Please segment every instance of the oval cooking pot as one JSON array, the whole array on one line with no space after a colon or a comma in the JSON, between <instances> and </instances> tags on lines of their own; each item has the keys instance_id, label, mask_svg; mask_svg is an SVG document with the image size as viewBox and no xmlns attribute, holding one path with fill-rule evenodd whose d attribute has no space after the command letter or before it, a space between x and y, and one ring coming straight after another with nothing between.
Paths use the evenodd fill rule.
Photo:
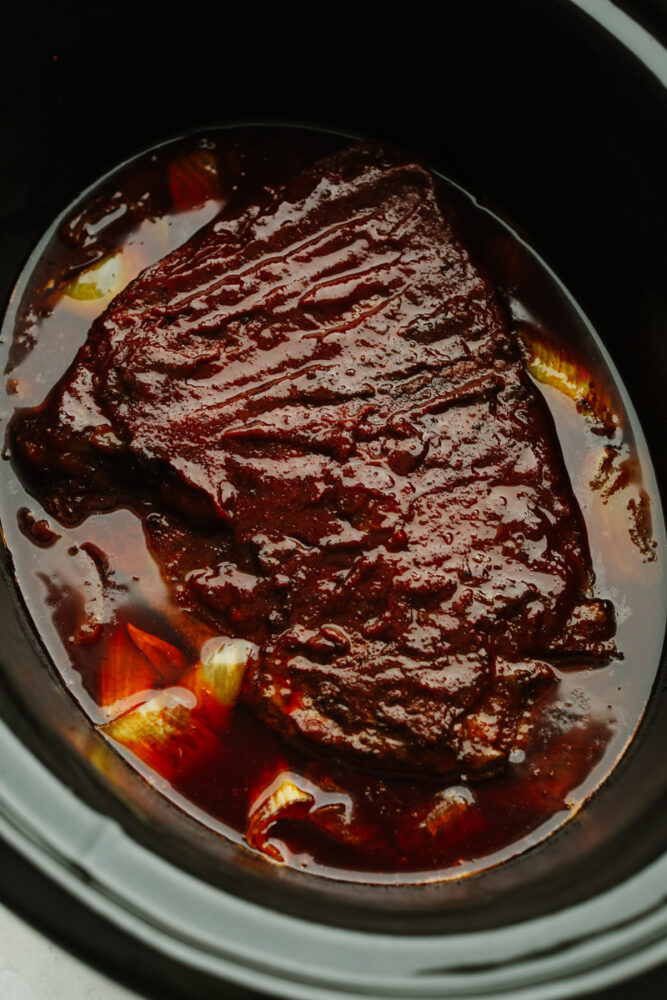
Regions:
<instances>
[{"instance_id":1,"label":"oval cooking pot","mask_svg":"<svg viewBox=\"0 0 667 1000\"><path fill-rule=\"evenodd\" d=\"M409 9L353 4L197 9L62 4L5 12L2 70L9 82L2 122L0 295L3 304L28 253L64 205L115 163L167 136L223 121L295 120L377 137L423 153L433 165L513 218L578 301L605 344L633 399L663 487L666 347L664 134L667 74L664 52L656 40L665 25L660 6L642 5L642 24L606 0L495 3L470 0L465 4L412 4ZM13 583L10 560L5 555L0 589L2 714L0 726L0 828L11 863L5 893L22 912L87 956L159 995L217 996L224 981L233 996L251 990L288 997L563 997L611 984L667 959L667 782L665 674L662 670L639 734L606 785L560 833L508 864L459 881L416 888L335 884L271 866L219 841L162 799L115 757L104 780L76 748L95 737L51 668Z\"/></svg>"}]
</instances>

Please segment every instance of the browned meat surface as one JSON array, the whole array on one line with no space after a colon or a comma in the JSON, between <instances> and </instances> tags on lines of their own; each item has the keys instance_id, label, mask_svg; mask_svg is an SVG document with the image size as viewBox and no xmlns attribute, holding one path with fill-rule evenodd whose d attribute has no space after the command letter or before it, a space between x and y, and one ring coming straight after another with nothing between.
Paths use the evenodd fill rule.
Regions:
<instances>
[{"instance_id":1,"label":"browned meat surface","mask_svg":"<svg viewBox=\"0 0 667 1000\"><path fill-rule=\"evenodd\" d=\"M149 540L178 599L230 632L254 638L261 652L247 674L242 696L275 727L322 749L397 768L488 773L503 764L539 690L554 679L549 656L608 657L614 628L612 607L593 598L591 566L583 525L570 488L548 411L527 378L503 313L440 212L430 172L399 153L371 145L353 147L315 166L241 211L223 214L177 251L139 275L94 324L76 362L40 408L18 415L13 424L14 449L49 509L65 523L128 502L145 516Z\"/></svg>"}]
</instances>

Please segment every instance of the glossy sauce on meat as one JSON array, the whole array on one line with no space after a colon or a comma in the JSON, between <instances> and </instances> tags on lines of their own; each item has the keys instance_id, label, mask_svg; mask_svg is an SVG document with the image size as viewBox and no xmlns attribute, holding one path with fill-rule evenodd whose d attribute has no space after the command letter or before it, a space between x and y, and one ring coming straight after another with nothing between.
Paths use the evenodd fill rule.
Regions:
<instances>
[{"instance_id":1,"label":"glossy sauce on meat","mask_svg":"<svg viewBox=\"0 0 667 1000\"><path fill-rule=\"evenodd\" d=\"M374 661L385 655L384 673L395 671L397 654L432 663L448 642L439 631L435 651L422 648L450 593L442 557L421 559L424 578L416 628L410 630L392 581L421 571L414 531L422 523L426 555L457 544L438 535L440 521L431 509L407 521L401 493L418 481L423 495L443 490L443 468L467 532L481 539L500 502L479 510L480 497L456 468L494 464L489 439L499 428L496 397L521 389L539 454L541 410L532 406L517 352L482 281L474 298L496 333L479 346L489 359L486 371L466 359L454 314L447 348L450 382L435 387L429 365L443 371L422 315L418 334L396 339L399 349L377 369L377 345L369 342L367 358L354 341L350 358L334 366L323 327L359 293L353 286L341 308L340 288L306 310L312 324L297 373L279 365L261 391L243 382L243 364L262 332L249 309L231 333L240 346L228 378L234 406L218 406L214 435L226 434L234 496L218 498L209 487L209 500L235 528L232 562L227 524L219 527L207 506L194 509L203 527L192 531L192 494L183 490L169 509L157 504L154 482L141 503L109 479L93 484L88 520L75 525L82 502L69 483L55 507L63 524L44 516L33 498L12 499L20 535L4 511L3 522L34 616L59 667L82 684L78 694L94 721L103 724L133 690L118 681L119 671L141 689L181 690L179 711L190 713L189 752L183 755L184 734L154 753L137 744L124 744L169 781L168 793L211 825L273 857L317 871L438 877L480 867L515 853L559 825L606 773L636 726L658 661L644 651L628 680L633 607L646 606L659 567L647 519L649 500L641 481L641 465L621 401L589 345L568 344L563 301L527 252L522 256L500 225L451 187L440 194L495 284L501 285L530 350L536 323L552 337L546 370L561 376L568 349L569 378L576 380L576 350L600 384L587 418L561 393L547 388L579 502L595 511L587 526L596 563L595 598L612 598L620 612L616 645L626 659L614 659L607 605L592 599L583 529L547 445L541 456L544 496L564 510L573 568L566 573L568 601L554 606L552 626L537 630L550 641L536 648L528 614L497 634L495 652L507 665L509 680L488 685L479 635L485 633L484 576L468 565L471 600L450 629L451 661L463 682L453 699L459 709L471 687L465 744L482 748L444 756L415 725L443 704L443 690L406 724L400 713L419 700L420 691L393 685L395 714L387 719L386 685L355 693L336 731L326 707L345 699L344 680L327 703L316 700L350 641L364 640ZM96 258L139 268L162 256L227 201L231 219L269 182L275 186L342 142L325 135L219 134L214 148L163 151L97 194L52 240L22 304L8 387L22 407L40 400L44 347L62 344L64 370L86 332L100 300L83 298L76 272ZM178 683L223 622L227 633L275 644L269 662L283 664L272 688L265 668L256 671L245 700L260 707L276 732L240 703L221 727ZM175 405L166 381L157 388L163 418L146 420L142 448L163 453L171 464L188 461L167 420ZM443 456L434 445L439 417L462 396L466 405L459 411L476 426ZM210 346L197 359L198 394L220 381L219 355ZM504 482L505 507L530 531L530 503L510 479ZM440 231L444 268L469 285L481 280L447 247L448 231ZM319 732L294 707L294 677L326 722ZM517 429L496 452L496 462L521 445L518 396L504 404ZM280 730L344 754L339 761L282 738ZM57 473L45 435L34 435L47 446L34 459L54 483ZM354 712L384 734L365 761L349 751L368 751L368 734ZM245 293L263 295L280 276L280 262ZM155 374L129 398L154 404ZM122 204L127 205L125 228L100 224ZM302 552L327 537L331 547L314 563ZM157 367L163 374L193 354L172 352ZM286 533L284 513L293 499L302 515ZM101 421L94 447L114 451ZM138 340L134 350L146 350L145 373L156 372L153 353ZM84 449L73 449L70 471L76 483ZM605 515L616 552L599 543ZM353 233L331 252L353 257ZM305 583L298 595L289 597L289 581L301 573ZM107 376L111 395L119 361L112 353ZM473 778L492 771L510 760L502 774L485 782ZM335 584L354 578L341 606ZM286 584L261 588L257 579L282 577ZM367 288L360 304L372 313L374 290ZM548 284L549 297L534 295L539 282ZM256 474L271 460L274 478ZM180 321L170 306L176 344ZM150 190L151 205L132 194ZM554 567L548 554L538 574ZM162 245L139 250L146 238ZM207 440L194 415L197 439ZM505 561L505 579L517 577ZM385 774L365 766L384 763ZM377 705L386 715L378 729ZM516 606L531 605L517 593Z\"/></svg>"}]
</instances>

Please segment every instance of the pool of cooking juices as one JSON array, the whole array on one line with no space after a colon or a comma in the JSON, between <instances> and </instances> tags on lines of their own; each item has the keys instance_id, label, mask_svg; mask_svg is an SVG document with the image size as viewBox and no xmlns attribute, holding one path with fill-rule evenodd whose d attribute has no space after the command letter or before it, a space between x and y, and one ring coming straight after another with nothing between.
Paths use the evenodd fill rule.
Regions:
<instances>
[{"instance_id":1,"label":"pool of cooking juices","mask_svg":"<svg viewBox=\"0 0 667 1000\"><path fill-rule=\"evenodd\" d=\"M428 323L420 316L413 357L418 357L400 427L393 409L391 436L376 445L373 419L381 405L380 377L369 379L359 337L344 372L331 375L322 354L293 373L289 403L303 408L296 425L275 431L286 418L253 402L266 388L248 390L243 425L224 429L235 457L251 465L287 457L307 483L315 462L353 478L363 474L364 492L335 512L344 542L331 543L300 597L289 589L316 547L327 548L319 522L326 490L278 542L264 533L260 552L244 541L231 550L230 528L194 490L178 495L175 480L151 474L143 492L83 470L77 446L55 437L7 435L1 505L5 538L20 591L62 681L111 746L179 807L219 834L276 862L340 880L411 882L457 877L497 864L540 842L573 816L607 777L632 739L652 689L664 632L664 526L649 460L638 422L593 333L550 270L507 223L460 188L437 174L436 202L500 304L488 306L500 329L507 318L533 385L540 390L555 427L584 531L575 504L569 514L594 574L568 620L570 639L553 637L529 660L513 632L497 642L491 667L482 642L461 630L484 628L484 586L473 567L456 586L467 595L469 624L456 626L443 722L441 698L424 672L440 663L425 626L451 597L442 580L440 559L420 590L412 578L407 598L396 598L397 567L416 575L421 558L416 534L439 529L430 506L413 523L387 513L402 510L399 490L427 493L428 444L415 448L414 423L443 437L441 412L457 406L459 420L476 406L492 407L494 372L464 383L442 404L443 390L422 359L432 350ZM86 340L91 324L133 278L187 241L224 209L218 229L238 224L257 238L278 185L287 184L281 224L290 225L289 214L315 212L296 179L323 158L336 183L346 183L347 226L355 211L358 179L369 175L383 204L375 234L392 213L398 177L409 173L425 198L394 227L399 240L413 226L410 247L443 224L424 213L433 181L393 150L376 178L374 158L386 154L345 151L353 140L322 131L286 127L224 127L166 143L113 170L56 220L21 276L5 319L5 428L14 413L39 406ZM315 331L334 299L348 323L371 327L402 275L377 251L363 278L363 301L354 289L341 292L341 276L302 291L299 306ZM273 286L262 306L266 329L244 334L253 310L239 321L240 336L264 337L267 358L291 304L281 233L256 267ZM376 664L402 628L420 645L420 681L394 678L394 702ZM361 473L346 422L360 398L368 402L368 430L354 432L366 451ZM155 374L124 373L129 408L154 390ZM337 587L356 588L344 611L317 622L317 602L326 602ZM349 233L334 249L300 250L303 271L328 255L352 253ZM86 422L85 400L72 391L64 411L74 433ZM350 634L363 636L369 666L350 669ZM225 377L210 358L191 376L205 386ZM94 444L101 454L120 445L114 428L100 426ZM482 335L469 325L482 307L476 299L457 338L471 344ZM323 209L311 246L341 220ZM479 539L496 514L475 498ZM276 516L284 517L292 495L276 483ZM457 249L432 277L426 293L435 295ZM336 406L336 438L325 442L327 406ZM249 473L246 479L248 511L263 495ZM521 504L516 484L504 482L502 502ZM550 527L524 531L537 551ZM348 265L344 279L354 284L364 267ZM439 746L431 727L441 725L451 738ZM488 421L475 424L480 440L495 430ZM464 482L447 502L461 504L468 488ZM221 277L200 282L202 301ZM229 364L260 364L238 351ZM287 341L297 355L309 334ZM187 253L169 279L191 267ZM167 440L172 432L167 419L156 431ZM175 408L185 381L172 384ZM533 617L521 618L521 630L533 628ZM326 701L326 684L341 684Z\"/></svg>"}]
</instances>

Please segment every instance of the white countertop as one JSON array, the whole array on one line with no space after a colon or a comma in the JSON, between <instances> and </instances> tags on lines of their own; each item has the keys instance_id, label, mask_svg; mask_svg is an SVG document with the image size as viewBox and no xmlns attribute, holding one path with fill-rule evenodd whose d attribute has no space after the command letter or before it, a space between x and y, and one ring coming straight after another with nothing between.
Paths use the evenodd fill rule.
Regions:
<instances>
[{"instance_id":1,"label":"white countertop","mask_svg":"<svg viewBox=\"0 0 667 1000\"><path fill-rule=\"evenodd\" d=\"M115 983L102 974L92 969L33 929L0 903L0 997L4 1000L138 1000L138 995Z\"/></svg>"}]
</instances>

